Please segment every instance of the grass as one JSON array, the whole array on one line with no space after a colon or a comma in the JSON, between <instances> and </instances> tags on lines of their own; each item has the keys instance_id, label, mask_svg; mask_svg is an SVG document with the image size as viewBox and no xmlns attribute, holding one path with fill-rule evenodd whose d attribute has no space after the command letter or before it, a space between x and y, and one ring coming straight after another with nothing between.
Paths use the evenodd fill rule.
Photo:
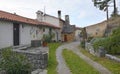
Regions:
<instances>
[{"instance_id":1,"label":"grass","mask_svg":"<svg viewBox=\"0 0 120 74\"><path fill-rule=\"evenodd\" d=\"M113 55L115 56L119 58L120 58L120 55Z\"/></svg>"},{"instance_id":2,"label":"grass","mask_svg":"<svg viewBox=\"0 0 120 74\"><path fill-rule=\"evenodd\" d=\"M95 61L99 63L105 67L113 73L111 74L120 74L120 63L116 62L112 60L110 60L104 57L104 58L97 57L92 55L92 54L89 53L85 50L81 48L81 50L80 51L85 55Z\"/></svg>"},{"instance_id":3,"label":"grass","mask_svg":"<svg viewBox=\"0 0 120 74\"><path fill-rule=\"evenodd\" d=\"M56 50L58 47L58 46L62 45L59 43L50 43L49 46L49 53L48 66L48 74L57 74L56 68L58 63L57 64L56 57Z\"/></svg>"},{"instance_id":4,"label":"grass","mask_svg":"<svg viewBox=\"0 0 120 74\"><path fill-rule=\"evenodd\" d=\"M120 54L119 56L116 57L120 58Z\"/></svg>"},{"instance_id":5,"label":"grass","mask_svg":"<svg viewBox=\"0 0 120 74\"><path fill-rule=\"evenodd\" d=\"M100 74L98 71L88 64L82 59L77 55L70 50L64 49L62 54L65 60L67 65L70 69L72 73L73 74Z\"/></svg>"}]
</instances>

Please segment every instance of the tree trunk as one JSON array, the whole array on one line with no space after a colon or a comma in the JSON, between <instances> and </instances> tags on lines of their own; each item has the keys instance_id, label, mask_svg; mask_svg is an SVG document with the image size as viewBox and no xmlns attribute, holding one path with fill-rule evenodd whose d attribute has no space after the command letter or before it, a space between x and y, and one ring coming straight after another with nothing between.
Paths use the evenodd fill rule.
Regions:
<instances>
[{"instance_id":1,"label":"tree trunk","mask_svg":"<svg viewBox=\"0 0 120 74\"><path fill-rule=\"evenodd\" d=\"M116 16L117 14L116 2L116 0L112 0L114 1L114 8L113 15Z\"/></svg>"}]
</instances>

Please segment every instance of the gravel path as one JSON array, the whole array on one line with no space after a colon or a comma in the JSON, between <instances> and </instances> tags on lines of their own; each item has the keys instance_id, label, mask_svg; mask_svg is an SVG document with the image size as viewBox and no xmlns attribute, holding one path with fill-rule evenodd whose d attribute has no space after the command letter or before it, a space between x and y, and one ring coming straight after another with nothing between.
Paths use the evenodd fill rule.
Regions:
<instances>
[{"instance_id":1,"label":"gravel path","mask_svg":"<svg viewBox=\"0 0 120 74\"><path fill-rule=\"evenodd\" d=\"M66 45L61 45L63 46L58 47L56 52L56 56L58 63L58 65L57 70L58 74L72 74L69 69L66 65L64 60L62 56L62 51Z\"/></svg>"},{"instance_id":2,"label":"gravel path","mask_svg":"<svg viewBox=\"0 0 120 74\"><path fill-rule=\"evenodd\" d=\"M62 56L62 49L66 48L71 50L78 55L79 55L79 57L86 61L86 62L92 66L102 74L111 74L111 72L101 65L99 63L95 62L89 58L84 55L78 50L81 50L77 48L80 43L78 42L71 42L73 43L66 44L59 47L56 52L56 55L58 63L58 67L57 68L58 74L72 74L69 69L66 65L64 60Z\"/></svg>"}]
</instances>

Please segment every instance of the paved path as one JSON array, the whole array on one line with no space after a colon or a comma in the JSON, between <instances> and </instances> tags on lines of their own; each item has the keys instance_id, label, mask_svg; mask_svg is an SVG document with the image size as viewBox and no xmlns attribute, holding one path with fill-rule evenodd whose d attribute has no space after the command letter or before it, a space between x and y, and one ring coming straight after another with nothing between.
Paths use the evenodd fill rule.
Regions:
<instances>
[{"instance_id":1,"label":"paved path","mask_svg":"<svg viewBox=\"0 0 120 74\"><path fill-rule=\"evenodd\" d=\"M72 74L69 69L66 65L64 60L62 56L62 51L66 45L61 45L63 46L58 47L56 52L56 56L58 63L58 65L57 70L58 74Z\"/></svg>"},{"instance_id":2,"label":"paved path","mask_svg":"<svg viewBox=\"0 0 120 74\"><path fill-rule=\"evenodd\" d=\"M79 57L86 61L86 62L92 66L96 69L102 74L111 74L111 72L106 69L106 68L99 64L95 62L89 58L84 55L79 51L81 49L78 49L78 45L81 43L78 42L71 42L73 43L66 44L59 47L56 52L56 55L58 63L58 67L57 68L58 74L72 74L69 69L66 65L64 59L62 57L62 49L66 48L72 50L73 50L73 52L77 54L78 56L79 54Z\"/></svg>"}]
</instances>

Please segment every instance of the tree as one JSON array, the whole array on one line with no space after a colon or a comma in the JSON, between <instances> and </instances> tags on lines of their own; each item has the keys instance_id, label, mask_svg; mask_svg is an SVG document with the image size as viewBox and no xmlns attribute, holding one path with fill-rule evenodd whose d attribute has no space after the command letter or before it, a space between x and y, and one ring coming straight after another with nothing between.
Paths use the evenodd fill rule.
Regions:
<instances>
[{"instance_id":1,"label":"tree","mask_svg":"<svg viewBox=\"0 0 120 74\"><path fill-rule=\"evenodd\" d=\"M94 2L94 6L100 9L101 10L108 11L109 3L111 3L113 1L114 6L114 10L112 14L112 16L114 16L118 15L117 9L116 6L116 0L91 0Z\"/></svg>"},{"instance_id":2,"label":"tree","mask_svg":"<svg viewBox=\"0 0 120 74\"><path fill-rule=\"evenodd\" d=\"M86 28L83 28L81 33L82 37L82 40L80 44L82 48L85 48L85 43L87 39L87 37Z\"/></svg>"},{"instance_id":3,"label":"tree","mask_svg":"<svg viewBox=\"0 0 120 74\"><path fill-rule=\"evenodd\" d=\"M93 0L94 4L94 6L98 7L101 11L102 10L106 11L107 5L108 7L108 2L112 1L110 0Z\"/></svg>"}]
</instances>

